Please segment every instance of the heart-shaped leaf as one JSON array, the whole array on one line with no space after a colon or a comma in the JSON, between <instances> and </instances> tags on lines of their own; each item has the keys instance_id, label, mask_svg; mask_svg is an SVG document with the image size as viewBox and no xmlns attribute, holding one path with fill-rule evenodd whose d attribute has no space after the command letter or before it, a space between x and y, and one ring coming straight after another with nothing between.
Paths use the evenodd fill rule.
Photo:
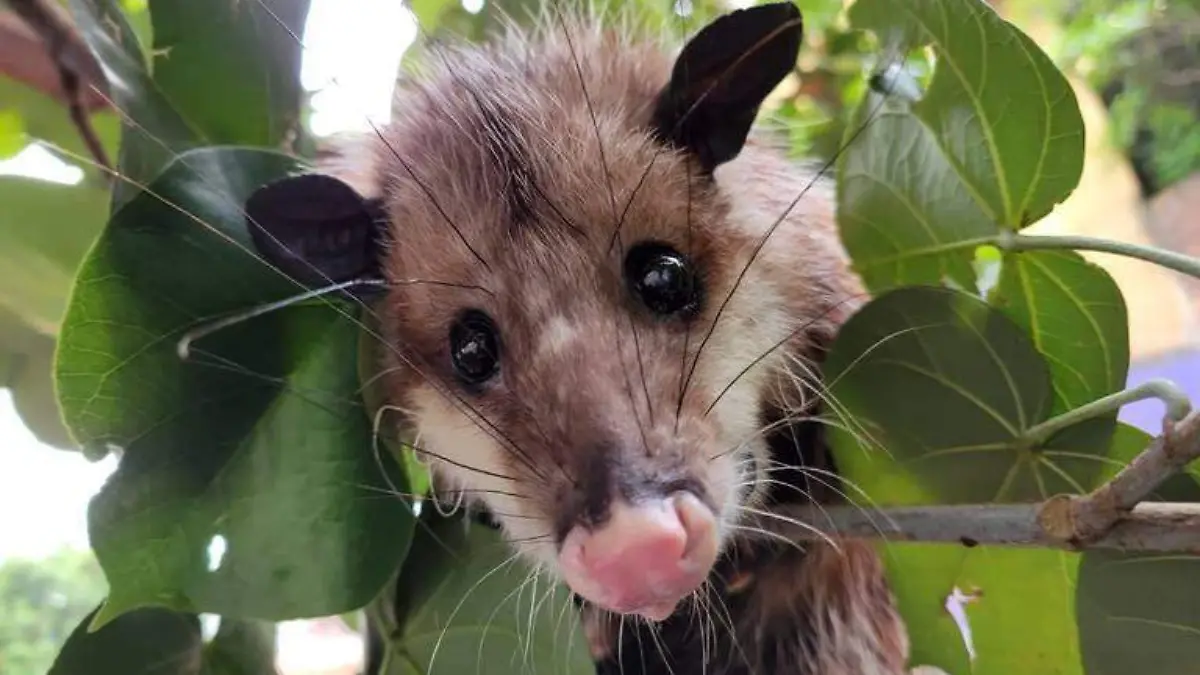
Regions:
<instances>
[{"instance_id":1,"label":"heart-shaped leaf","mask_svg":"<svg viewBox=\"0 0 1200 675\"><path fill-rule=\"evenodd\" d=\"M511 547L494 531L458 518L428 518L415 536L412 552L402 567L396 601L398 628L390 647L391 673L478 673L482 675L527 672L574 673L588 675L595 672L570 594L553 580L545 579L514 556Z\"/></svg>"},{"instance_id":2,"label":"heart-shaped leaf","mask_svg":"<svg viewBox=\"0 0 1200 675\"><path fill-rule=\"evenodd\" d=\"M1075 97L1065 77L1030 37L1005 21L983 0L857 0L849 10L852 25L874 32L885 46L909 50L924 46L932 47L936 66L926 94L910 111L931 133L977 203L994 224L1016 229L1036 221L1073 191L1081 175L1084 147L1083 124Z\"/></svg>"},{"instance_id":3,"label":"heart-shaped leaf","mask_svg":"<svg viewBox=\"0 0 1200 675\"><path fill-rule=\"evenodd\" d=\"M926 496L945 503L989 501L1031 491L1035 485L1030 468L1031 454L1021 452L1023 435L1049 413L1051 398L1049 372L1043 360L1017 325L981 300L967 293L934 287L906 287L887 292L864 307L843 326L825 365L831 396L868 443L867 453L855 445L843 449L837 460L853 478L878 471L873 463L893 464L922 483ZM875 457L881 449L889 458ZM874 500L881 496L868 489Z\"/></svg>"},{"instance_id":4,"label":"heart-shaped leaf","mask_svg":"<svg viewBox=\"0 0 1200 675\"><path fill-rule=\"evenodd\" d=\"M927 45L934 52L935 70L927 92L916 103L870 91L863 98L847 130L847 147L839 161L838 225L855 266L871 290L880 291L897 285L953 283L961 288L975 288L975 276L971 268L975 247L994 241L1001 230L1022 228L1044 215L1074 189L1081 175L1084 149L1082 119L1070 84L1034 42L979 0L857 0L849 10L853 26L874 32L889 54L905 54Z\"/></svg>"},{"instance_id":5,"label":"heart-shaped leaf","mask_svg":"<svg viewBox=\"0 0 1200 675\"><path fill-rule=\"evenodd\" d=\"M58 389L65 419L80 443L100 452L110 444L124 449L118 470L88 511L91 540L112 587L100 624L131 608L150 605L236 617L279 619L332 614L360 607L378 592L404 555L412 527L411 510L394 497L371 446L372 429L358 394L357 347L359 324L354 309L335 304L293 307L226 328L193 344L191 360L181 361L176 344L185 332L215 317L294 294L299 290L253 254L241 207L253 189L300 168L289 157L265 151L216 148L188 152L116 214L81 269L63 327L57 369Z\"/></svg>"}]
</instances>

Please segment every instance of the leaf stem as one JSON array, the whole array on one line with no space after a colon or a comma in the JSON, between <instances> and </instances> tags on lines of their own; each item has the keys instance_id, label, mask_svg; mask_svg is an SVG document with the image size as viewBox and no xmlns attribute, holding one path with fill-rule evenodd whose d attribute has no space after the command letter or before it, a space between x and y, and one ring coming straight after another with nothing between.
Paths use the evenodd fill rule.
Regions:
<instances>
[{"instance_id":1,"label":"leaf stem","mask_svg":"<svg viewBox=\"0 0 1200 675\"><path fill-rule=\"evenodd\" d=\"M1069 235L1027 235L1005 230L996 237L996 245L1004 251L1055 250L1067 249L1095 251L1130 257L1150 262L1196 278L1200 278L1200 259L1159 248L1093 237Z\"/></svg>"},{"instance_id":2,"label":"leaf stem","mask_svg":"<svg viewBox=\"0 0 1200 675\"><path fill-rule=\"evenodd\" d=\"M1173 421L1179 421L1186 417L1191 410L1191 403L1186 393L1172 381L1160 378L1155 378L1132 388L1106 396L1033 426L1024 433L1023 438L1035 445L1040 445L1060 431L1074 425L1118 410L1126 404L1156 397L1165 404L1167 417Z\"/></svg>"}]
</instances>

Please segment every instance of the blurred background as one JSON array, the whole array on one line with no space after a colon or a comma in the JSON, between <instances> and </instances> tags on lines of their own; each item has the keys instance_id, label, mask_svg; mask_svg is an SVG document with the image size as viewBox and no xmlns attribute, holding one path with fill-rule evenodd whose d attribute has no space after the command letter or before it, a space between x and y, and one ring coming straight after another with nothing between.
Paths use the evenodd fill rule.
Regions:
<instances>
[{"instance_id":1,"label":"blurred background","mask_svg":"<svg viewBox=\"0 0 1200 675\"><path fill-rule=\"evenodd\" d=\"M59 421L51 389L50 366L58 327L75 268L106 220L107 194L94 169L67 161L45 143L84 153L64 106L56 75L40 41L0 0L0 674L43 675L66 636L105 594L105 581L88 547L86 504L114 468L112 457L91 463L74 447ZM1034 227L1034 231L1106 237L1200 255L1200 1L1187 0L993 0L994 9L1029 33L1071 78L1087 124L1087 159L1081 184L1071 198ZM416 16L399 0L313 0L304 35L302 82L308 93L306 128L311 139L388 120L396 71L420 32ZM869 44L848 30L841 15L844 0L810 0L799 3L806 13L807 43L795 74L771 101L776 113L787 119L796 154L831 155L842 135L838 120L862 89L861 75L869 60ZM1131 324L1131 385L1155 377L1172 378L1200 402L1200 283L1144 263L1100 254L1086 254L1109 271L1125 293ZM355 673L362 647L353 628L339 618L283 624L278 632L280 675ZM495 0L416 0L418 15L437 18L437 32L479 36L494 20ZM1159 402L1131 404L1121 413L1124 420L1155 434L1162 413ZM98 98L91 101L93 121L105 145L114 148L119 135L115 114ZM150 45L147 0L121 0L145 44ZM751 3L712 1L700 7L709 12ZM690 1L677 0L673 12L685 15L698 11ZM632 0L632 5L661 3L667 0Z\"/></svg>"}]
</instances>

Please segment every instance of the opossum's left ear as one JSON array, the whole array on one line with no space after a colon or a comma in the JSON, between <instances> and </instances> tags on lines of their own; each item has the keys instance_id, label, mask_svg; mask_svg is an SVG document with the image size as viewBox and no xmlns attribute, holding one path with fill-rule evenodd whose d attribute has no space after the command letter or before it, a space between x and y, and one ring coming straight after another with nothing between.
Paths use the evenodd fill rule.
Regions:
<instances>
[{"instance_id":1,"label":"opossum's left ear","mask_svg":"<svg viewBox=\"0 0 1200 675\"><path fill-rule=\"evenodd\" d=\"M380 201L364 198L344 182L326 174L304 174L281 179L261 187L250 196L245 205L247 225L255 245L263 257L288 276L310 288L317 288L352 280L380 279L382 239L386 221Z\"/></svg>"},{"instance_id":2,"label":"opossum's left ear","mask_svg":"<svg viewBox=\"0 0 1200 675\"><path fill-rule=\"evenodd\" d=\"M734 158L743 148L751 126L763 101L795 66L803 34L801 11L789 1L734 11L715 20L706 26L687 43L675 63L671 79L657 99L653 121L654 132L665 142L694 152L707 172Z\"/></svg>"}]
</instances>

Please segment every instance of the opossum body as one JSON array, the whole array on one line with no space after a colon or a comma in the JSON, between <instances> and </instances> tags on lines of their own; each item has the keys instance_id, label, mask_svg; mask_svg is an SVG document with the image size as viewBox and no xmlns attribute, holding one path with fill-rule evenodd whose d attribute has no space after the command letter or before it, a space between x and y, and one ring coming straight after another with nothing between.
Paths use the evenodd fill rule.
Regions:
<instances>
[{"instance_id":1,"label":"opossum body","mask_svg":"<svg viewBox=\"0 0 1200 675\"><path fill-rule=\"evenodd\" d=\"M315 285L371 275L388 283L376 307L388 345L383 366L390 403L405 412L404 430L426 454L440 486L487 510L526 559L558 575L577 594L599 672L856 675L904 673L909 643L873 547L863 542L793 546L749 540L745 519L786 501L833 499L832 464L813 416L820 355L862 294L837 237L829 191L809 188L818 177L748 133L760 104L794 65L802 33L799 10L784 2L731 13L704 27L674 56L657 40L603 27L598 19L550 10L537 29L511 27L489 45L444 47L428 55L425 71L402 80L393 119L385 128L332 146L321 159L320 173L286 179L258 191L246 205L260 249L286 272Z\"/></svg>"}]
</instances>

